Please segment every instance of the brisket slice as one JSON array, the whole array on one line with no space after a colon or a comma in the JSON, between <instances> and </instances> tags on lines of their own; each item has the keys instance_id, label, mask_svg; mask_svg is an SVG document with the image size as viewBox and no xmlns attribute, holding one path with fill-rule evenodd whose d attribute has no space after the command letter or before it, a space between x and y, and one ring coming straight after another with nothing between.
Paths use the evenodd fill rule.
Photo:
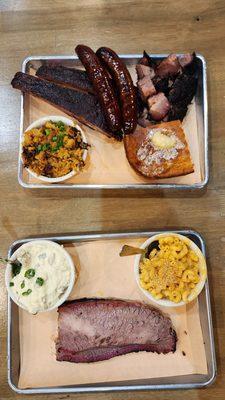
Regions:
<instances>
[{"instance_id":1,"label":"brisket slice","mask_svg":"<svg viewBox=\"0 0 225 400\"><path fill-rule=\"evenodd\" d=\"M114 136L108 129L104 115L98 100L96 97L90 94L58 85L55 83L46 81L40 78L20 72L17 72L14 77L11 83L13 87L22 91L22 92L29 93L36 97L40 98L57 107L79 121L110 136L113 136L120 140L120 136L118 135Z\"/></svg>"},{"instance_id":2,"label":"brisket slice","mask_svg":"<svg viewBox=\"0 0 225 400\"><path fill-rule=\"evenodd\" d=\"M166 317L158 310L146 304L135 301L126 301L115 299L82 299L64 303L58 310L58 339L56 345L56 357L58 361L65 361L81 363L106 360L116 356L133 352L145 351L161 353L165 354L176 350L176 334L172 326L170 318Z\"/></svg>"},{"instance_id":3,"label":"brisket slice","mask_svg":"<svg viewBox=\"0 0 225 400\"><path fill-rule=\"evenodd\" d=\"M87 75L86 71L82 71L77 69L69 68L59 65L52 65L46 64L48 65L43 65L37 70L36 75L37 76L44 79L75 88L75 89L94 94L94 90L92 85Z\"/></svg>"}]
</instances>

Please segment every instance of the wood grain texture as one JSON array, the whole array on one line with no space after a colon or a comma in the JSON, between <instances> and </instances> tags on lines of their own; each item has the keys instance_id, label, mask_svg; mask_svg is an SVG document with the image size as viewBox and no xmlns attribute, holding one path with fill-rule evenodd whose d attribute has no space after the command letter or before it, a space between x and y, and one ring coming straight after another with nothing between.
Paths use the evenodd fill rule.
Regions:
<instances>
[{"instance_id":1,"label":"wood grain texture","mask_svg":"<svg viewBox=\"0 0 225 400\"><path fill-rule=\"evenodd\" d=\"M172 227L189 227L200 231L206 240L208 252L209 275L213 307L213 315L218 365L218 377L216 382L206 390L178 392L150 392L82 395L55 395L56 399L82 398L115 400L146 399L212 399L223 400L225 396L225 270L224 266L225 250L225 139L225 96L224 92L225 76L224 62L225 58L225 0L154 0L110 0L38 0L0 0L0 105L1 109L0 118L1 151L0 162L0 181L1 227L0 232L1 254L6 254L10 243L16 239L28 236L63 232L92 231L108 230L115 231ZM139 53L145 48L148 52L159 53L171 51L178 52L195 50L204 55L208 61L209 121L211 164L211 176L207 192L198 197L180 193L172 195L168 193L152 194L144 192L83 192L64 192L32 191L24 190L17 184L17 165L20 109L20 94L10 88L10 81L15 72L19 70L23 58L29 55L72 54L77 43L89 44L95 49L102 45L109 46L122 53ZM15 394L8 387L6 375L6 292L4 286L4 269L0 273L0 338L1 342L0 363L0 399L24 398ZM47 396L26 396L27 399L34 398L45 400Z\"/></svg>"}]
</instances>

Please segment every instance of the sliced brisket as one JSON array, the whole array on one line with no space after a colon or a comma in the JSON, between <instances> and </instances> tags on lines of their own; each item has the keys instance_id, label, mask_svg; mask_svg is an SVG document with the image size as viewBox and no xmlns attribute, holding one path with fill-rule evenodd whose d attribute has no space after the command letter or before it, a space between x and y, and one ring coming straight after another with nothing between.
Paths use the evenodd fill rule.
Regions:
<instances>
[{"instance_id":1,"label":"sliced brisket","mask_svg":"<svg viewBox=\"0 0 225 400\"><path fill-rule=\"evenodd\" d=\"M56 346L56 357L58 361L83 362L92 362L109 359L116 356L133 352L144 351L161 353L165 354L176 350L176 334L172 326L171 320L156 309L143 303L119 300L115 299L83 299L66 303L58 308L58 338Z\"/></svg>"}]
</instances>

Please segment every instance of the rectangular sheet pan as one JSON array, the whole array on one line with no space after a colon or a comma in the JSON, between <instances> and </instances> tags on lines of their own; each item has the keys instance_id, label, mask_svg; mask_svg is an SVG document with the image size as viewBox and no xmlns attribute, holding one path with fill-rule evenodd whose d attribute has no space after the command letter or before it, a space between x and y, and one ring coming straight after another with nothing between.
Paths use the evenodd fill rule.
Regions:
<instances>
[{"instance_id":1,"label":"rectangular sheet pan","mask_svg":"<svg viewBox=\"0 0 225 400\"><path fill-rule=\"evenodd\" d=\"M216 376L216 363L214 343L211 313L210 298L208 282L207 280L205 286L199 297L199 307L200 319L205 347L205 351L207 363L207 374L200 374L171 377L158 378L132 381L103 383L103 384L49 387L18 389L18 383L20 371L20 355L19 334L18 307L8 298L8 382L11 388L18 393L26 394L41 393L74 393L91 392L139 390L176 389L186 389L206 387L212 383ZM75 243L91 241L121 239L136 238L134 237L145 238L160 232L145 231L143 232L110 233L90 234L76 234L72 236L55 236L45 237L45 239L53 240L63 244ZM196 243L205 255L205 246L203 238L197 232L189 230L177 230L176 232L187 236ZM14 242L9 249L9 257L20 246L31 239L25 239ZM41 237L35 237L37 240Z\"/></svg>"},{"instance_id":2,"label":"rectangular sheet pan","mask_svg":"<svg viewBox=\"0 0 225 400\"><path fill-rule=\"evenodd\" d=\"M46 184L42 182L29 180L28 172L24 170L20 157L18 164L18 180L21 186L25 188L59 189L149 189L153 190L172 189L184 189L195 190L205 188L208 182L209 176L208 143L208 116L207 93L206 62L203 56L197 54L200 72L197 92L195 98L196 118L197 132L199 148L199 168L201 172L201 179L191 184L182 182L182 179L173 183L169 180L158 181L154 183L146 181L143 177L143 182L133 183L119 181L111 183L106 182L102 183L90 183L69 182L69 181L59 184ZM42 65L49 61L69 67L82 67L79 59L75 56L33 56L25 59L22 65L22 72L29 73L36 70ZM29 102L26 101L26 95L21 94L21 110L20 139L27 125L27 119L29 108ZM126 55L121 55L127 66L132 68L138 61L141 55L130 54ZM151 56L158 61L167 55L167 54L155 54Z\"/></svg>"}]
</instances>

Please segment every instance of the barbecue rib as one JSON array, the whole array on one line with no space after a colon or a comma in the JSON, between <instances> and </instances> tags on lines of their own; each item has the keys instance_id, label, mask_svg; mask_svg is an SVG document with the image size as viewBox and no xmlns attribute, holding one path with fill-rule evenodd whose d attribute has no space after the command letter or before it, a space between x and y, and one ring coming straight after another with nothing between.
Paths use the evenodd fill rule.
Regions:
<instances>
[{"instance_id":1,"label":"barbecue rib","mask_svg":"<svg viewBox=\"0 0 225 400\"><path fill-rule=\"evenodd\" d=\"M176 349L176 334L172 326L171 320L165 316L158 310L146 304L135 301L126 301L115 299L82 299L64 303L58 310L58 339L56 345L56 357L58 361L67 361L79 363L92 362L106 360L116 356L133 352L144 351L162 353L174 352Z\"/></svg>"},{"instance_id":2,"label":"barbecue rib","mask_svg":"<svg viewBox=\"0 0 225 400\"><path fill-rule=\"evenodd\" d=\"M92 85L88 77L86 72L77 69L69 68L59 65L43 65L36 71L36 76L53 82L72 87L78 90L94 94L94 90Z\"/></svg>"},{"instance_id":3,"label":"barbecue rib","mask_svg":"<svg viewBox=\"0 0 225 400\"><path fill-rule=\"evenodd\" d=\"M90 94L79 91L58 85L55 83L46 81L40 78L26 74L21 72L17 72L11 83L13 87L22 91L22 92L29 93L50 103L81 122L91 127L91 128L99 130L109 136L116 137L117 140L121 138L118 135L114 136L108 129L105 118L100 105L96 97Z\"/></svg>"}]
</instances>

